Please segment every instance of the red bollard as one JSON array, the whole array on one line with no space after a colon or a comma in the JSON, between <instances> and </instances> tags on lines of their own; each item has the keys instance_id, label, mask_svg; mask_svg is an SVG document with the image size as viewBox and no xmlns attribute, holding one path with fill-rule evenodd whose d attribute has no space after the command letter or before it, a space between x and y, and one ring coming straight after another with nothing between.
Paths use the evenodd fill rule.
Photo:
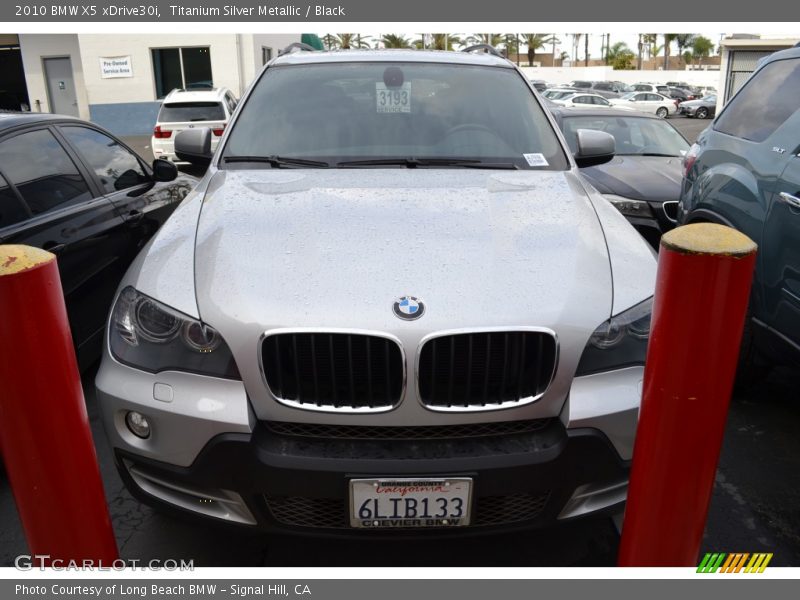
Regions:
<instances>
[{"instance_id":1,"label":"red bollard","mask_svg":"<svg viewBox=\"0 0 800 600\"><path fill-rule=\"evenodd\" d=\"M106 503L88 420L55 257L46 251L26 246L0 245L0 441L0 448L34 564L50 565L55 560L110 566L119 556ZM49 559L34 558L49 555Z\"/></svg>"},{"instance_id":2,"label":"red bollard","mask_svg":"<svg viewBox=\"0 0 800 600\"><path fill-rule=\"evenodd\" d=\"M680 227L662 236L642 398L618 560L618 566L696 566L722 442L756 257L756 243L735 230L721 225L704 223Z\"/></svg>"}]
</instances>

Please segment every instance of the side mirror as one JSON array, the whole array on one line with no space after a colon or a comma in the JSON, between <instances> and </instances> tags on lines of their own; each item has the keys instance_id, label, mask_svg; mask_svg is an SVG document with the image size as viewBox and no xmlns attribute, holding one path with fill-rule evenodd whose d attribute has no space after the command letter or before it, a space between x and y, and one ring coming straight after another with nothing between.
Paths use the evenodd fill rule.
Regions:
<instances>
[{"instance_id":1,"label":"side mirror","mask_svg":"<svg viewBox=\"0 0 800 600\"><path fill-rule=\"evenodd\" d=\"M183 130L176 135L174 143L175 153L179 159L193 164L206 165L210 162L213 155L211 151L211 146L212 132L210 128L205 127Z\"/></svg>"},{"instance_id":2,"label":"side mirror","mask_svg":"<svg viewBox=\"0 0 800 600\"><path fill-rule=\"evenodd\" d=\"M576 132L577 144L577 149L574 155L577 165L582 168L603 164L608 162L614 157L615 151L615 139L611 134L597 130L585 129L578 129Z\"/></svg>"},{"instance_id":3,"label":"side mirror","mask_svg":"<svg viewBox=\"0 0 800 600\"><path fill-rule=\"evenodd\" d=\"M178 170L175 164L165 159L155 159L152 164L153 176L153 180L157 182L167 182L175 180L178 175Z\"/></svg>"}]
</instances>

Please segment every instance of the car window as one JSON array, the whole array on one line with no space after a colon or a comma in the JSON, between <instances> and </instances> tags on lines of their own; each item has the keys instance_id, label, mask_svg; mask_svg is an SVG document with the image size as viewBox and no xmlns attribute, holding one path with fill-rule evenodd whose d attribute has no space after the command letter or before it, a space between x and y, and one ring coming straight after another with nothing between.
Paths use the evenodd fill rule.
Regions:
<instances>
[{"instance_id":1,"label":"car window","mask_svg":"<svg viewBox=\"0 0 800 600\"><path fill-rule=\"evenodd\" d=\"M96 130L81 126L60 126L61 131L84 159L100 180L105 193L111 193L149 182L150 178L145 173L137 157L124 147L116 140Z\"/></svg>"},{"instance_id":2,"label":"car window","mask_svg":"<svg viewBox=\"0 0 800 600\"><path fill-rule=\"evenodd\" d=\"M26 208L13 191L4 177L0 174L0 229L18 222L25 220L29 215Z\"/></svg>"},{"instance_id":3,"label":"car window","mask_svg":"<svg viewBox=\"0 0 800 600\"><path fill-rule=\"evenodd\" d=\"M665 99L663 97L657 94L647 94L646 96L646 100L649 101L653 101L657 102L662 101Z\"/></svg>"},{"instance_id":4,"label":"car window","mask_svg":"<svg viewBox=\"0 0 800 600\"><path fill-rule=\"evenodd\" d=\"M587 104L592 104L593 102L592 97L588 96L576 96L573 100L574 103Z\"/></svg>"},{"instance_id":5,"label":"car window","mask_svg":"<svg viewBox=\"0 0 800 600\"><path fill-rule=\"evenodd\" d=\"M610 104L607 100L601 97L594 97L593 100L594 104L604 106L609 106Z\"/></svg>"},{"instance_id":6,"label":"car window","mask_svg":"<svg viewBox=\"0 0 800 600\"><path fill-rule=\"evenodd\" d=\"M0 142L0 162L3 166L3 171L24 199L32 214L37 215L67 205L86 201L92 198L88 184L62 146L49 130L42 129L22 133Z\"/></svg>"},{"instance_id":7,"label":"car window","mask_svg":"<svg viewBox=\"0 0 800 600\"><path fill-rule=\"evenodd\" d=\"M726 134L756 142L764 141L768 137L793 114L800 108L798 101L800 97L800 59L786 59L769 63L751 77L729 103L716 121L714 129Z\"/></svg>"},{"instance_id":8,"label":"car window","mask_svg":"<svg viewBox=\"0 0 800 600\"><path fill-rule=\"evenodd\" d=\"M233 97L232 95L228 94L225 95L225 100L228 107L229 112L231 115L234 111L236 106L236 101Z\"/></svg>"},{"instance_id":9,"label":"car window","mask_svg":"<svg viewBox=\"0 0 800 600\"><path fill-rule=\"evenodd\" d=\"M634 91L640 92L641 91L648 91L652 88L651 87L650 85L638 84L632 86Z\"/></svg>"},{"instance_id":10,"label":"car window","mask_svg":"<svg viewBox=\"0 0 800 600\"><path fill-rule=\"evenodd\" d=\"M611 134L615 138L616 146L615 155L636 155L645 152L649 154L661 154L678 157L683 155L689 148L688 142L668 123L660 119L609 115L607 116L571 116L564 118L562 128L571 151L576 152L576 138L578 129L594 129Z\"/></svg>"},{"instance_id":11,"label":"car window","mask_svg":"<svg viewBox=\"0 0 800 600\"><path fill-rule=\"evenodd\" d=\"M599 84L595 84L594 88L600 90L607 91L612 89L612 88L611 84L605 83L597 83Z\"/></svg>"},{"instance_id":12,"label":"car window","mask_svg":"<svg viewBox=\"0 0 800 600\"><path fill-rule=\"evenodd\" d=\"M634 100L639 101L644 101L648 100L648 94L637 94L634 98Z\"/></svg>"},{"instance_id":13,"label":"car window","mask_svg":"<svg viewBox=\"0 0 800 600\"><path fill-rule=\"evenodd\" d=\"M159 123L182 122L215 121L225 119L225 114L221 102L173 102L162 104L157 120Z\"/></svg>"},{"instance_id":14,"label":"car window","mask_svg":"<svg viewBox=\"0 0 800 600\"><path fill-rule=\"evenodd\" d=\"M285 156L311 158L331 163L358 159L395 158L469 158L494 162L512 163L520 168L567 169L566 157L544 112L524 78L515 69L436 63L395 63L381 62L317 64L268 68L256 83L240 111L223 153L223 159L238 156ZM525 154L541 155L531 164Z\"/></svg>"}]
</instances>

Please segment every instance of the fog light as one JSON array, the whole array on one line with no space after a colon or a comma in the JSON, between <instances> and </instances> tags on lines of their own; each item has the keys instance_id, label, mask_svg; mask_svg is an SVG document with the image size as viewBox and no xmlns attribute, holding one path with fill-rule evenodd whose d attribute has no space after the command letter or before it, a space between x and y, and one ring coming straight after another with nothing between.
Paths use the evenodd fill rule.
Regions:
<instances>
[{"instance_id":1,"label":"fog light","mask_svg":"<svg viewBox=\"0 0 800 600\"><path fill-rule=\"evenodd\" d=\"M126 415L125 420L127 426L132 433L138 437L145 439L150 436L150 424L145 416L135 411L129 411Z\"/></svg>"}]
</instances>

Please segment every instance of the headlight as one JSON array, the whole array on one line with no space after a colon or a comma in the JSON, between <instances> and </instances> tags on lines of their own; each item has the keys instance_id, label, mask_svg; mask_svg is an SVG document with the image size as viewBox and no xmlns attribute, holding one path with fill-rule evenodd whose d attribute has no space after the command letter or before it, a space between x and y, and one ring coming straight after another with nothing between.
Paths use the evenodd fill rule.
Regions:
<instances>
[{"instance_id":1,"label":"headlight","mask_svg":"<svg viewBox=\"0 0 800 600\"><path fill-rule=\"evenodd\" d=\"M645 201L630 199L612 194L604 194L603 196L617 208L623 215L633 217L653 217L650 205Z\"/></svg>"},{"instance_id":2,"label":"headlight","mask_svg":"<svg viewBox=\"0 0 800 600\"><path fill-rule=\"evenodd\" d=\"M617 369L634 365L644 365L650 330L650 321L652 309L652 297L606 321L594 331L582 354L577 370L576 376Z\"/></svg>"},{"instance_id":3,"label":"headlight","mask_svg":"<svg viewBox=\"0 0 800 600\"><path fill-rule=\"evenodd\" d=\"M113 355L121 363L140 369L152 372L171 370L186 371L207 375L236 379L240 378L232 353L217 331L205 324L183 314L140 293L131 287L126 287L120 294L113 309L109 334L110 348Z\"/></svg>"}]
</instances>

